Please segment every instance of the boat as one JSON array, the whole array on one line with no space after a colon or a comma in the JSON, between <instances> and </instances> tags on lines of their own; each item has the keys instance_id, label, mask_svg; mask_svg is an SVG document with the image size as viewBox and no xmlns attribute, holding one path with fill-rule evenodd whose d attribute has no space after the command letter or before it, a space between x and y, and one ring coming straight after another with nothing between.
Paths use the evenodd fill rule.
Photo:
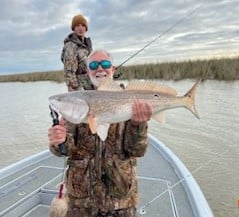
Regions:
<instances>
[{"instance_id":1,"label":"boat","mask_svg":"<svg viewBox=\"0 0 239 217\"><path fill-rule=\"evenodd\" d=\"M149 146L147 152L144 157L138 159L138 163L137 170L139 186L139 202L137 208L137 216L141 217L212 217L214 216L205 197L193 176L179 158L163 143L157 139L153 135L149 135ZM49 216L50 205L53 198L57 195L62 178L64 165L64 157L56 157L48 150L44 151L19 161L0 170L0 217L42 217Z\"/></svg>"}]
</instances>

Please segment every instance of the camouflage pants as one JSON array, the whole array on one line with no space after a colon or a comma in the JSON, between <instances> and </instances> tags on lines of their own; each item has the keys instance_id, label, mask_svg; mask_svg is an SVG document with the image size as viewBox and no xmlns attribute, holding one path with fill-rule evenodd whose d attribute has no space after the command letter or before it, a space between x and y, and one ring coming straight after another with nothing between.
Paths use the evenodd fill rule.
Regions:
<instances>
[{"instance_id":1,"label":"camouflage pants","mask_svg":"<svg viewBox=\"0 0 239 217\"><path fill-rule=\"evenodd\" d=\"M89 208L83 208L73 207L68 209L67 216L65 217L136 217L136 209L135 207L123 209L111 211L106 213L107 212L102 212L98 210L96 210Z\"/></svg>"}]
</instances>

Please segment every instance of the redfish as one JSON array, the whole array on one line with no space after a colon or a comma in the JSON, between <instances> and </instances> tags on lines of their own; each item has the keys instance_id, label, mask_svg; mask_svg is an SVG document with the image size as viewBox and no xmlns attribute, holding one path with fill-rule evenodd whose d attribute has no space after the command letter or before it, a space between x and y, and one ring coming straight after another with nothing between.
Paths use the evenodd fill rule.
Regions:
<instances>
[{"instance_id":1,"label":"redfish","mask_svg":"<svg viewBox=\"0 0 239 217\"><path fill-rule=\"evenodd\" d=\"M152 118L156 120L160 121L160 113L165 110L183 107L192 112L197 119L199 116L194 105L196 90L200 82L200 80L194 84L190 90L184 96L177 96L176 90L170 87L159 85L158 83L151 81L138 81L134 80L129 82L127 86L123 88L116 82L110 79L105 80L97 90L89 90L75 91L56 95L49 97L50 105L60 113L64 119L75 124L84 123L88 123L93 134L97 133L103 142L107 138L108 130L110 124L125 121L131 119L132 113L132 105L135 100L139 99L148 103L152 106L153 114Z\"/></svg>"}]
</instances>

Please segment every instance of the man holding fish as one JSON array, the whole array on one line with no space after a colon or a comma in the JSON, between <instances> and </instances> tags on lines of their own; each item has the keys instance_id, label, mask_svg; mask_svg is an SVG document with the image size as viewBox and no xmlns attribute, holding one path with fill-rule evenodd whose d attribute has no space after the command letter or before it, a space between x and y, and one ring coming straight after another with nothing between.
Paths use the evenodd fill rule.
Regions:
<instances>
[{"instance_id":1,"label":"man holding fish","mask_svg":"<svg viewBox=\"0 0 239 217\"><path fill-rule=\"evenodd\" d=\"M67 158L68 169L66 175L66 182L67 194L65 198L68 204L68 210L66 216L71 217L81 216L88 217L112 216L123 217L135 217L138 194L136 172L136 158L141 157L145 154L147 147L147 121L149 121L152 115L152 105L144 100L134 99L131 105L131 111L129 120L124 120L118 119L114 122L104 123L97 119L97 112L94 113L84 101L73 97L71 102L60 104L60 112L65 120L61 120L59 125L50 128L48 135L50 143L50 149L55 155L60 156L60 153L58 145L64 143L66 147L68 159ZM109 88L123 89L119 86L109 87L115 71L115 68L112 63L112 58L110 54L103 50L98 50L91 53L88 58L87 67L87 74L97 90L87 91L91 93L102 92L107 94ZM58 106L58 102L54 99L49 99L53 106ZM111 104L104 104L105 108L111 109ZM98 109L99 104L95 104L94 109ZM100 86L105 80L107 84Z\"/></svg>"}]
</instances>

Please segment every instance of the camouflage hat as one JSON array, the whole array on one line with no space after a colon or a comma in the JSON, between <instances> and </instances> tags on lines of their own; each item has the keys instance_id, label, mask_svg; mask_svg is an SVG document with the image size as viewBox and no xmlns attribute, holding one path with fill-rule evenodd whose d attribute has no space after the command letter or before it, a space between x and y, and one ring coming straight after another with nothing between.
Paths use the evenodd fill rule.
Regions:
<instances>
[{"instance_id":1,"label":"camouflage hat","mask_svg":"<svg viewBox=\"0 0 239 217\"><path fill-rule=\"evenodd\" d=\"M74 29L77 25L81 24L86 27L86 32L88 29L88 25L87 21L83 15L77 15L73 17L72 21L72 25L71 26L73 32L74 30Z\"/></svg>"}]
</instances>

